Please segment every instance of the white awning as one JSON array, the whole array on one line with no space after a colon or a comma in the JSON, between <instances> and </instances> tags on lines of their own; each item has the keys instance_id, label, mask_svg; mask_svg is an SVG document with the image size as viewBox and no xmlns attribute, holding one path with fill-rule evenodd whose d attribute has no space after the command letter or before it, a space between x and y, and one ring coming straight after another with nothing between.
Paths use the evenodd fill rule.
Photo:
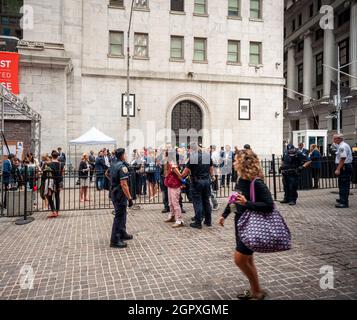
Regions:
<instances>
[{"instance_id":1,"label":"white awning","mask_svg":"<svg viewBox=\"0 0 357 320\"><path fill-rule=\"evenodd\" d=\"M116 140L106 135L105 134L94 127L92 127L92 128L81 136L76 139L69 142L70 145L96 145L107 144L116 145Z\"/></svg>"}]
</instances>

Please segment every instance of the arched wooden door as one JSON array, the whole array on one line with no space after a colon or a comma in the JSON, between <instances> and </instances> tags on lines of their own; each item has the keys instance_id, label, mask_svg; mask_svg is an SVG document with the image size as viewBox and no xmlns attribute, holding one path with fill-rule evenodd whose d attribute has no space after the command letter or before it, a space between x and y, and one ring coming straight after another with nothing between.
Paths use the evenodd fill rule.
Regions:
<instances>
[{"instance_id":1,"label":"arched wooden door","mask_svg":"<svg viewBox=\"0 0 357 320\"><path fill-rule=\"evenodd\" d=\"M202 142L202 137L200 134L203 124L203 119L202 112L199 106L193 102L188 100L179 102L174 108L172 112L172 129L175 134L175 136L172 142L177 144L182 143L189 143L193 141L197 142L201 144ZM180 134L180 129L184 130L189 134ZM193 132L198 132L194 135ZM187 131L194 129L190 132Z\"/></svg>"}]
</instances>

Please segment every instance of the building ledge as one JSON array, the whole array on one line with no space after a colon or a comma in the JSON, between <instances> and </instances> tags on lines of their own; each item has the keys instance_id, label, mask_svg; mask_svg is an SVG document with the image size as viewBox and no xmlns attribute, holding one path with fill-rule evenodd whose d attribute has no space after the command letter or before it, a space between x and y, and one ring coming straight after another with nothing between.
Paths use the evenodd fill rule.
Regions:
<instances>
[{"instance_id":1,"label":"building ledge","mask_svg":"<svg viewBox=\"0 0 357 320\"><path fill-rule=\"evenodd\" d=\"M43 67L57 69L67 69L69 73L73 68L72 65L71 58L67 57L63 57L47 56L30 54L26 54L22 53L24 54L20 54L20 65L22 66L37 67Z\"/></svg>"}]
</instances>

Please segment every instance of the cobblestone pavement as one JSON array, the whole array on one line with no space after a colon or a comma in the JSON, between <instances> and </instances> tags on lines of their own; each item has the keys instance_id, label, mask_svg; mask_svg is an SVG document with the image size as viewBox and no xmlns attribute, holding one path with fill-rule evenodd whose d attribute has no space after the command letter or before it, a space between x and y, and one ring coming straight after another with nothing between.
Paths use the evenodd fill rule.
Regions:
<instances>
[{"instance_id":1,"label":"cobblestone pavement","mask_svg":"<svg viewBox=\"0 0 357 320\"><path fill-rule=\"evenodd\" d=\"M187 227L175 230L163 222L164 216L159 205L148 205L137 211L131 211L128 220L128 229L136 237L125 250L109 248L109 237L113 217L110 210L65 212L56 220L46 220L46 213L35 214L35 221L25 226L17 226L13 224L14 219L0 218L0 299L236 299L236 294L248 287L247 281L233 262L232 256L235 244L233 224L233 217L229 218L224 229L218 226L196 230ZM256 254L257 265L263 287L268 291L270 299L357 299L357 191L351 198L350 209L340 210L334 208L336 196L329 190L301 192L297 207L280 206L292 232L294 247L291 251L277 254ZM335 274L334 289L324 290L320 289L320 268L326 265L332 266ZM20 289L26 273L25 265L33 267L34 280L32 289ZM193 215L192 205L187 204L186 223ZM220 211L214 213L216 221Z\"/></svg>"}]
</instances>

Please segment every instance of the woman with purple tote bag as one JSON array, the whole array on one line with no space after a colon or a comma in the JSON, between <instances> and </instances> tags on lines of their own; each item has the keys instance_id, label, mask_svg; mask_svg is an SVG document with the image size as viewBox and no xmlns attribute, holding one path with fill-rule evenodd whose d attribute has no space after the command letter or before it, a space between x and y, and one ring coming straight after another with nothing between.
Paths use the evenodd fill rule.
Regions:
<instances>
[{"instance_id":1,"label":"woman with purple tote bag","mask_svg":"<svg viewBox=\"0 0 357 320\"><path fill-rule=\"evenodd\" d=\"M235 213L236 249L234 256L236 264L249 280L250 286L250 290L246 290L241 294L237 295L239 299L248 300L252 299L261 300L265 298L266 294L260 287L257 270L253 258L254 248L247 247L247 243L244 243L241 234L242 230L247 230L253 226L248 222L243 229L238 226L239 222L246 221L250 222L250 216L254 216L258 215L265 216L269 216L275 209L274 202L270 192L263 180L258 178L263 178L263 175L259 159L253 151L249 150L242 150L236 155L235 160L234 167L240 177L236 185L235 191L238 193L236 203L232 205L228 204L219 222L224 227L224 222L231 212ZM261 226L255 226L259 231Z\"/></svg>"}]
</instances>

